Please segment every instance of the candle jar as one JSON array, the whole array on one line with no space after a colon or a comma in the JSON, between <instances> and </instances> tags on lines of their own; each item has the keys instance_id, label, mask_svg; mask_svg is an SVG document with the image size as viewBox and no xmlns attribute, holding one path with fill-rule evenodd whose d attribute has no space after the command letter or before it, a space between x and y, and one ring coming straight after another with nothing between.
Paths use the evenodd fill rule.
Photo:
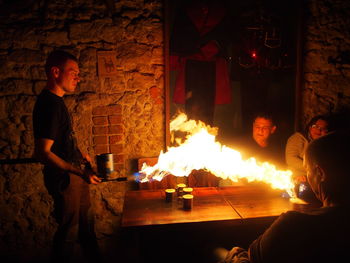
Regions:
<instances>
[{"instance_id":1,"label":"candle jar","mask_svg":"<svg viewBox=\"0 0 350 263\"><path fill-rule=\"evenodd\" d=\"M183 209L186 210L191 210L193 206L193 195L189 194L185 194L187 195L183 195Z\"/></svg>"},{"instance_id":2,"label":"candle jar","mask_svg":"<svg viewBox=\"0 0 350 263\"><path fill-rule=\"evenodd\" d=\"M176 189L166 189L165 192L165 198L166 202L172 202L174 200L175 190Z\"/></svg>"},{"instance_id":3,"label":"candle jar","mask_svg":"<svg viewBox=\"0 0 350 263\"><path fill-rule=\"evenodd\" d=\"M183 194L183 188L187 187L186 186L186 184L180 183L181 184L177 184L177 194L179 198L181 198Z\"/></svg>"}]
</instances>

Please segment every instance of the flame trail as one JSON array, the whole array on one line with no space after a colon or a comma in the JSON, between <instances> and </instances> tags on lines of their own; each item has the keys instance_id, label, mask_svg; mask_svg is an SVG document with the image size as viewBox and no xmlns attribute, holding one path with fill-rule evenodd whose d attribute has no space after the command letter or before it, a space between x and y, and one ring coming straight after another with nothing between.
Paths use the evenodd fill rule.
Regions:
<instances>
[{"instance_id":1,"label":"flame trail","mask_svg":"<svg viewBox=\"0 0 350 263\"><path fill-rule=\"evenodd\" d=\"M203 169L223 179L229 179L236 182L244 177L248 182L257 181L262 181L269 184L274 189L286 190L291 197L295 197L294 190L294 184L292 180L292 172L288 170L286 171L277 170L275 166L267 162L259 163L252 157L246 160L243 160L240 152L219 143L215 139L218 129L207 126L201 121L188 120L185 114L181 112L170 124L170 130L172 134L172 140L176 142L179 146L169 147L166 152L161 151L156 165L150 166L144 163L140 172L146 176L140 182L146 182L150 180L162 180L164 176L171 174L178 177L188 176L194 170L198 170ZM180 138L175 138L174 131L187 132L188 134L182 143Z\"/></svg>"}]
</instances>

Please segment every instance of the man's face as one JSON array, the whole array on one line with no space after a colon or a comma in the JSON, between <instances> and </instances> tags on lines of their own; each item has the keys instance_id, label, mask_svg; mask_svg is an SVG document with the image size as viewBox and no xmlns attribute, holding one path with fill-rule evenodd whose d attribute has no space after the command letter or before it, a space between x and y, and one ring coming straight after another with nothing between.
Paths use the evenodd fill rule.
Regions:
<instances>
[{"instance_id":1,"label":"man's face","mask_svg":"<svg viewBox=\"0 0 350 263\"><path fill-rule=\"evenodd\" d=\"M80 73L78 63L73 60L67 60L67 61L64 66L60 69L56 82L64 92L74 92L79 81L80 81L79 74Z\"/></svg>"},{"instance_id":2,"label":"man's face","mask_svg":"<svg viewBox=\"0 0 350 263\"><path fill-rule=\"evenodd\" d=\"M328 128L328 123L324 120L320 119L318 120L317 120L315 124L314 124L309 128L309 132L312 139L314 140L322 136L326 135L328 131L327 126Z\"/></svg>"},{"instance_id":3,"label":"man's face","mask_svg":"<svg viewBox=\"0 0 350 263\"><path fill-rule=\"evenodd\" d=\"M270 136L270 135L274 133L276 129L276 126L274 126L271 120L260 117L256 118L253 124L253 137L255 141L259 143L260 142L267 142Z\"/></svg>"}]
</instances>

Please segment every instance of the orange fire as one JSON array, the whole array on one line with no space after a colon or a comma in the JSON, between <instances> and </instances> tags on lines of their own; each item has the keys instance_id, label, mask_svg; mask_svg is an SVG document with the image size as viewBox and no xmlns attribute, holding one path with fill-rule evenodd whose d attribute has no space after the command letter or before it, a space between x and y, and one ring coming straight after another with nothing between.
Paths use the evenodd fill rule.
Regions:
<instances>
[{"instance_id":1,"label":"orange fire","mask_svg":"<svg viewBox=\"0 0 350 263\"><path fill-rule=\"evenodd\" d=\"M261 181L271 185L273 189L285 190L291 197L295 197L294 190L294 184L292 180L292 172L288 170L284 171L276 169L274 165L267 162L259 163L252 157L246 160L243 160L240 152L221 144L215 140L218 129L206 125L200 121L189 120L185 114L181 112L170 124L170 129L172 137L172 141L176 142L177 146L169 147L166 152L160 152L157 165L149 166L144 163L140 172L144 177L140 182L146 182L150 180L162 180L164 176L171 174L178 177L188 176L194 170L198 170L203 169L223 179L229 179L236 182L244 178L249 182L256 181ZM173 136L176 131L188 133L182 143L181 138Z\"/></svg>"}]
</instances>

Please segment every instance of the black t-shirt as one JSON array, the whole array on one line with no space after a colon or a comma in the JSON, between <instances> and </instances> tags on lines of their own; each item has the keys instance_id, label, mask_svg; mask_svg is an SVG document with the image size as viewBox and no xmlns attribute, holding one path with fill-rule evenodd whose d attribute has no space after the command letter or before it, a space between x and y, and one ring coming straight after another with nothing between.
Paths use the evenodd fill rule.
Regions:
<instances>
[{"instance_id":1,"label":"black t-shirt","mask_svg":"<svg viewBox=\"0 0 350 263\"><path fill-rule=\"evenodd\" d=\"M350 234L349 213L349 207L329 207L325 208L321 208L309 213L302 213L294 211L290 211L282 214L261 236L250 245L250 262L255 263L278 263L282 262L287 263L308 263L315 262L320 263L343 262L347 262L348 254L348 247Z\"/></svg>"},{"instance_id":2,"label":"black t-shirt","mask_svg":"<svg viewBox=\"0 0 350 263\"><path fill-rule=\"evenodd\" d=\"M33 112L33 121L34 135L35 139L44 138L53 140L54 142L52 146L51 151L64 160L70 163L80 163L80 154L77 148L72 129L71 119L66 106L62 97L56 95L45 88L38 97Z\"/></svg>"},{"instance_id":3,"label":"black t-shirt","mask_svg":"<svg viewBox=\"0 0 350 263\"><path fill-rule=\"evenodd\" d=\"M243 159L247 159L253 156L257 161L262 162L268 162L275 165L278 169L285 169L284 156L283 145L277 140L271 139L267 147L260 147L254 140L251 136L243 136L245 137L236 138L235 142L232 144L232 148L237 150L241 152Z\"/></svg>"}]
</instances>

